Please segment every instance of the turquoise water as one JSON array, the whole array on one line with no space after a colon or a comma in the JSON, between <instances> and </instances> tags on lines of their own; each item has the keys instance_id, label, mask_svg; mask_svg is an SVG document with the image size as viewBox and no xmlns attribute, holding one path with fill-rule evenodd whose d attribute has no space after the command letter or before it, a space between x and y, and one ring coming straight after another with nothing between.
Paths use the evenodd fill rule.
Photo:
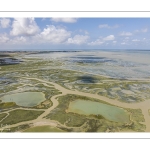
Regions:
<instances>
[{"instance_id":1,"label":"turquoise water","mask_svg":"<svg viewBox=\"0 0 150 150\"><path fill-rule=\"evenodd\" d=\"M45 100L45 95L41 92L22 92L24 93L19 93L8 95L6 95L0 98L2 101L3 102L14 102L18 105L20 106L31 107L35 106L41 102Z\"/></svg>"},{"instance_id":2,"label":"turquoise water","mask_svg":"<svg viewBox=\"0 0 150 150\"><path fill-rule=\"evenodd\" d=\"M105 118L111 121L120 122L129 122L129 114L123 109L118 107L105 104L98 102L89 101L83 100L76 100L72 102L69 105L68 112L72 112L85 115L98 115L98 114L103 116Z\"/></svg>"}]
</instances>

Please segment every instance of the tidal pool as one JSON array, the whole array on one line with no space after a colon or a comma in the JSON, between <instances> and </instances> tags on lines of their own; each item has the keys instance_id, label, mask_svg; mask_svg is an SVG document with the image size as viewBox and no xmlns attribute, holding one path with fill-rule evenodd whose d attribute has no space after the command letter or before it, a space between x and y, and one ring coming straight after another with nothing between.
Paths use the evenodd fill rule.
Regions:
<instances>
[{"instance_id":1,"label":"tidal pool","mask_svg":"<svg viewBox=\"0 0 150 150\"><path fill-rule=\"evenodd\" d=\"M89 101L83 100L76 100L72 102L69 105L68 112L72 112L85 115L98 115L98 114L111 121L120 122L129 122L129 115L124 109L114 106L110 106L112 105L105 104L98 102Z\"/></svg>"},{"instance_id":2,"label":"tidal pool","mask_svg":"<svg viewBox=\"0 0 150 150\"><path fill-rule=\"evenodd\" d=\"M6 95L0 98L1 101L2 99L2 102L15 102L17 105L27 107L31 107L35 106L41 102L45 100L45 96L44 93L40 92L22 92L24 93L19 93L8 95Z\"/></svg>"}]
</instances>

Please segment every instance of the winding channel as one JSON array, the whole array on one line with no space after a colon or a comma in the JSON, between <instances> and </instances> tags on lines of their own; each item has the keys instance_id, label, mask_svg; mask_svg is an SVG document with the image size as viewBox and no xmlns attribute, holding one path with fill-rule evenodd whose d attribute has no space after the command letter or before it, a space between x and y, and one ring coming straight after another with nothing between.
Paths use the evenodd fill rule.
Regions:
<instances>
[{"instance_id":1,"label":"winding channel","mask_svg":"<svg viewBox=\"0 0 150 150\"><path fill-rule=\"evenodd\" d=\"M126 103L116 100L112 99L102 96L95 94L87 93L65 89L65 88L61 86L56 83L51 82L36 78L33 78L21 77L25 79L36 80L46 84L46 86L48 86L47 84L50 84L54 86L55 88L56 89L63 93L62 94L56 95L52 97L51 96L51 100L53 104L53 106L45 110L44 108L44 110L45 112L41 114L38 118L33 120L27 121L22 122L11 125L10 126L9 124L9 128L14 127L25 124L29 124L31 123L35 124L39 122L39 123L43 121L44 121L50 124L58 124L58 122L56 121L51 120L49 121L43 118L44 117L50 113L53 109L57 107L59 103L58 102L57 98L64 95L68 94L72 94L77 95L84 96L101 100L102 101L107 102L113 105L124 108L137 109L141 109L142 113L144 116L145 122L142 123L146 125L146 129L145 132L150 132L150 116L148 110L149 112L150 106L150 100L148 100L136 103ZM8 127L3 127L3 129L8 128ZM9 113L9 111L6 112ZM27 110L29 110L28 108ZM41 110L40 108L39 110Z\"/></svg>"}]
</instances>

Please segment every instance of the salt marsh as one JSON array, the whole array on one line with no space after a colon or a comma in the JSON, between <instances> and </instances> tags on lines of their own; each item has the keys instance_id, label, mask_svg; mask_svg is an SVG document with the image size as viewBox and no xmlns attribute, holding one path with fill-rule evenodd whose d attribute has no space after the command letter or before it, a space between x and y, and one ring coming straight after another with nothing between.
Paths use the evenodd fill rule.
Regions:
<instances>
[{"instance_id":1,"label":"salt marsh","mask_svg":"<svg viewBox=\"0 0 150 150\"><path fill-rule=\"evenodd\" d=\"M11 120L9 116L12 110L18 109L19 106L26 107L21 109L29 110L28 109L43 111L43 113L38 115L37 119L33 120L19 122L16 124L14 123L10 126L17 129L17 126L21 126L22 129L26 127L34 124L36 129L36 122L48 121L51 125L52 121L61 129L65 131L85 131L87 132L92 131L96 132L101 131L105 132L110 131L150 131L149 124L149 116L148 112L149 108L150 90L149 69L150 65L149 56L149 51L145 52L136 52L133 59L134 51L115 51L101 50L97 51L91 50L93 51L61 52L46 52L30 54L30 53L15 57L22 60L22 62L18 64L8 65L1 66L0 79L0 101L3 107L2 112L8 114L5 119ZM73 94L74 96L69 96L66 94ZM66 96L61 100L60 96ZM79 96L87 96L86 98L82 98ZM140 59L140 53L143 58L145 59ZM136 116L136 112L139 112L138 116ZM109 130L113 126L114 130ZM44 128L40 130L44 132ZM88 99L90 98L96 98L94 99Z\"/></svg>"}]
</instances>

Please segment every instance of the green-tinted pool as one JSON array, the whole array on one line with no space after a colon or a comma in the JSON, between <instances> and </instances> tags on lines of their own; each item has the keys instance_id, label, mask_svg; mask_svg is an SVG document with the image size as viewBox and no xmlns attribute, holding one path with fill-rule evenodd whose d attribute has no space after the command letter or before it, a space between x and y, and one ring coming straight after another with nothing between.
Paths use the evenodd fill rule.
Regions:
<instances>
[{"instance_id":1,"label":"green-tinted pool","mask_svg":"<svg viewBox=\"0 0 150 150\"><path fill-rule=\"evenodd\" d=\"M69 105L68 112L72 112L85 115L98 115L98 114L111 121L120 122L129 122L129 114L124 109L114 106L110 106L112 105L105 104L98 102L89 101L83 100L76 100L72 102Z\"/></svg>"},{"instance_id":2,"label":"green-tinted pool","mask_svg":"<svg viewBox=\"0 0 150 150\"><path fill-rule=\"evenodd\" d=\"M8 95L6 95L0 98L2 101L3 102L14 102L18 105L20 106L31 107L35 106L41 102L45 100L45 95L41 92L22 92L24 93L19 93Z\"/></svg>"}]
</instances>

